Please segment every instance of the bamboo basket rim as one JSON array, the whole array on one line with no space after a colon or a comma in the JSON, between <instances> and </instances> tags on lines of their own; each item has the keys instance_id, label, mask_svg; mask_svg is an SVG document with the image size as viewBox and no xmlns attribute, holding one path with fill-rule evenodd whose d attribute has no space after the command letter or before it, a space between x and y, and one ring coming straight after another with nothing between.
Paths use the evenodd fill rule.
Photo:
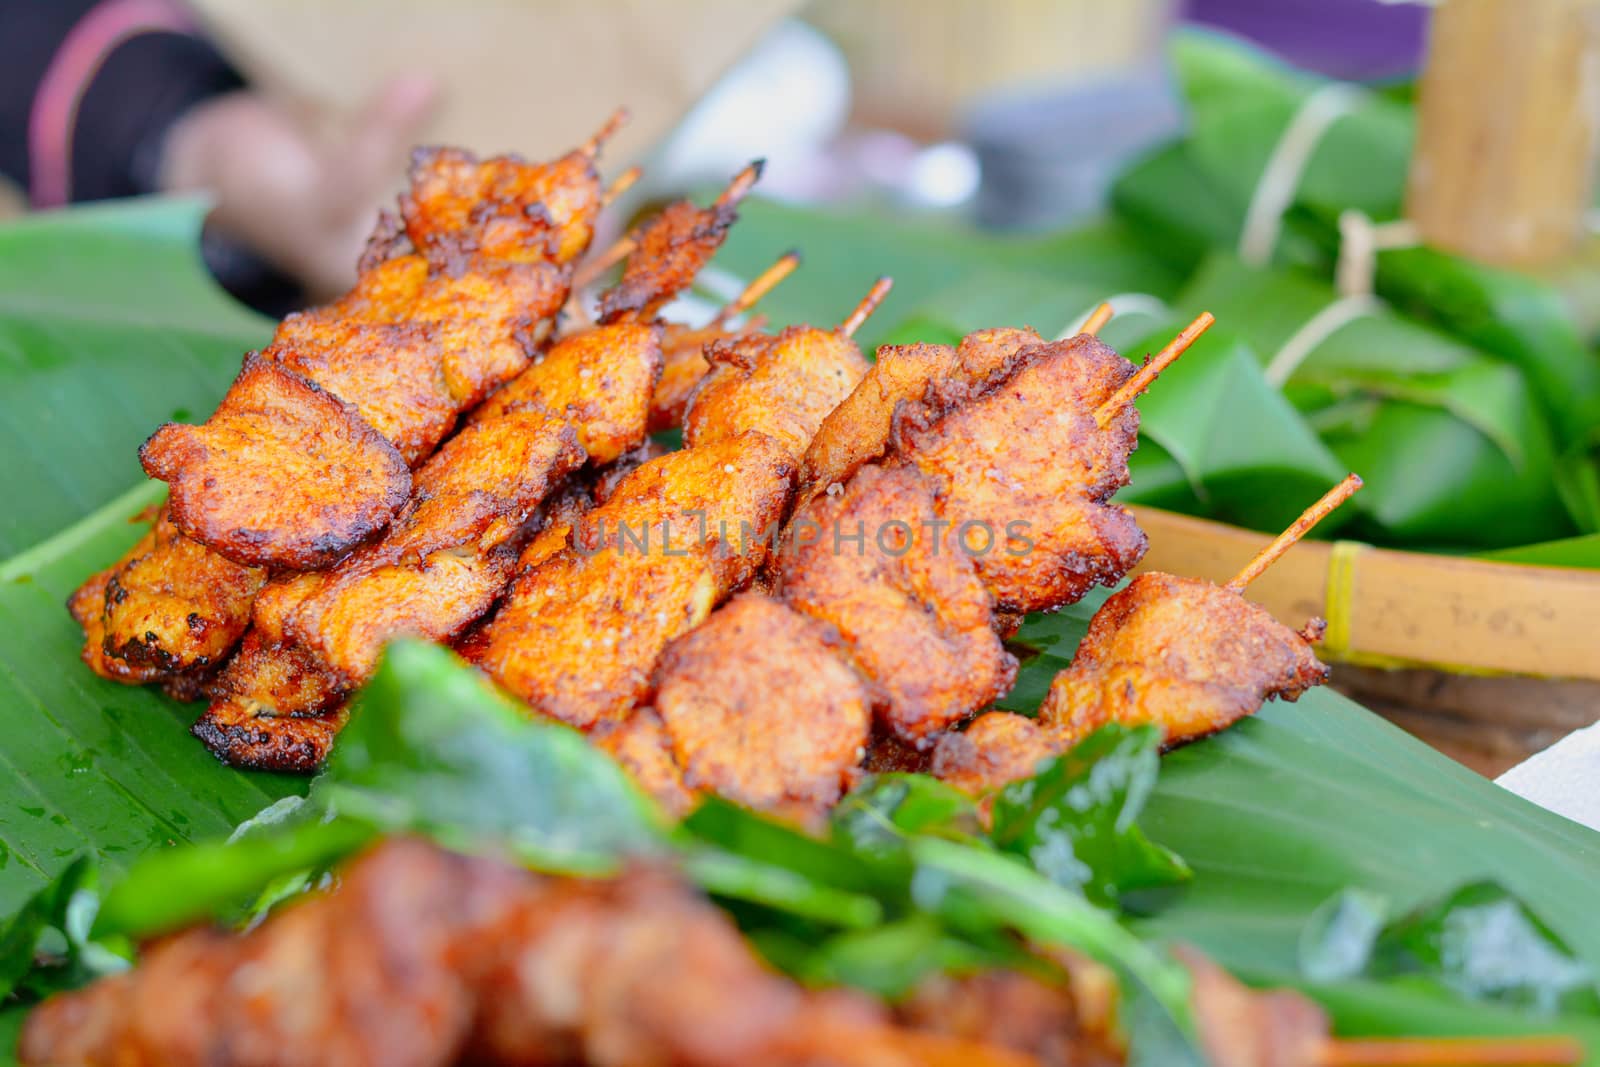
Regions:
<instances>
[{"instance_id":1,"label":"bamboo basket rim","mask_svg":"<svg viewBox=\"0 0 1600 1067\"><path fill-rule=\"evenodd\" d=\"M1247 595L1296 628L1315 614L1328 620L1328 635L1318 654L1331 661L1390 668L1424 668L1460 674L1533 676L1538 678L1600 680L1600 571L1463 558L1384 548L1354 541L1300 542L1249 588ZM1158 570L1224 582L1271 539L1269 535L1214 521L1140 506L1129 507L1150 539L1150 549L1138 570Z\"/></svg>"}]
</instances>

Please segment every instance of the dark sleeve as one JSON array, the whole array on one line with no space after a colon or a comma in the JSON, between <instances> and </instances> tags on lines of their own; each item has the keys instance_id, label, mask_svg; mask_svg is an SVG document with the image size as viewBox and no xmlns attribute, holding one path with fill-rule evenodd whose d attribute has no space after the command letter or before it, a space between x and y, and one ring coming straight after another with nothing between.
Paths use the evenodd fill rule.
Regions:
<instances>
[{"instance_id":1,"label":"dark sleeve","mask_svg":"<svg viewBox=\"0 0 1600 1067\"><path fill-rule=\"evenodd\" d=\"M95 0L0 0L0 173L25 190L29 180L28 151L28 127L36 90L52 57L72 26L93 6Z\"/></svg>"},{"instance_id":2,"label":"dark sleeve","mask_svg":"<svg viewBox=\"0 0 1600 1067\"><path fill-rule=\"evenodd\" d=\"M155 190L165 134L181 115L197 103L243 86L239 75L208 42L197 36L175 32L146 32L116 45L82 88L71 136L70 198L75 201L134 195ZM90 0L0 0L0 153L0 169L26 189L30 183L29 123L45 71L74 26L100 4Z\"/></svg>"}]
</instances>

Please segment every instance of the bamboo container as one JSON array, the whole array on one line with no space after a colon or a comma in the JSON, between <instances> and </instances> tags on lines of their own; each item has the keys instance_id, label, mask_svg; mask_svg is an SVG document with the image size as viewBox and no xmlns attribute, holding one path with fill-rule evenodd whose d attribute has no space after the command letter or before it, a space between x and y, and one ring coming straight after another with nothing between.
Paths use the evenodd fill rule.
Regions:
<instances>
[{"instance_id":1,"label":"bamboo container","mask_svg":"<svg viewBox=\"0 0 1600 1067\"><path fill-rule=\"evenodd\" d=\"M1419 129L1407 189L1406 211L1428 243L1499 266L1533 266L1565 258L1578 251L1592 199L1596 152L1600 147L1600 3L1595 0L1446 0L1432 14L1428 58L1419 88Z\"/></svg>"}]
</instances>

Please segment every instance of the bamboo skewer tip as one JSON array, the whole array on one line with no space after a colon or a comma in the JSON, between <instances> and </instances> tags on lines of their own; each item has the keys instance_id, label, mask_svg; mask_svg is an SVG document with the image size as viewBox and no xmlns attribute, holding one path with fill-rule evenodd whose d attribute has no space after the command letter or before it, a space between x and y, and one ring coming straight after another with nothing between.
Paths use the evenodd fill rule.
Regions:
<instances>
[{"instance_id":1,"label":"bamboo skewer tip","mask_svg":"<svg viewBox=\"0 0 1600 1067\"><path fill-rule=\"evenodd\" d=\"M629 121L629 111L624 107L618 107L579 149L581 154L592 159L597 156L601 147L624 125Z\"/></svg>"},{"instance_id":2,"label":"bamboo skewer tip","mask_svg":"<svg viewBox=\"0 0 1600 1067\"><path fill-rule=\"evenodd\" d=\"M1240 593L1270 567L1322 520L1362 487L1363 481L1357 474L1351 473L1308 508L1286 529L1252 558L1240 572L1223 587Z\"/></svg>"},{"instance_id":3,"label":"bamboo skewer tip","mask_svg":"<svg viewBox=\"0 0 1600 1067\"><path fill-rule=\"evenodd\" d=\"M877 309L894 285L892 279L886 276L878 278L857 306L838 328L838 332L844 337L849 338L858 330Z\"/></svg>"},{"instance_id":4,"label":"bamboo skewer tip","mask_svg":"<svg viewBox=\"0 0 1600 1067\"><path fill-rule=\"evenodd\" d=\"M1179 358L1216 320L1210 312L1202 312L1166 346L1141 367L1114 393L1096 409L1096 420L1103 426L1107 424L1151 384L1159 374Z\"/></svg>"},{"instance_id":5,"label":"bamboo skewer tip","mask_svg":"<svg viewBox=\"0 0 1600 1067\"><path fill-rule=\"evenodd\" d=\"M798 249L792 249L785 253L751 282L731 301L722 308L713 320L712 325L720 325L749 310L801 265L802 257Z\"/></svg>"},{"instance_id":6,"label":"bamboo skewer tip","mask_svg":"<svg viewBox=\"0 0 1600 1067\"><path fill-rule=\"evenodd\" d=\"M762 175L765 165L765 159L756 159L737 173L713 204L717 207L727 207L736 205L743 200Z\"/></svg>"},{"instance_id":7,"label":"bamboo skewer tip","mask_svg":"<svg viewBox=\"0 0 1600 1067\"><path fill-rule=\"evenodd\" d=\"M643 173L642 167L636 164L623 171L601 195L601 207L608 207L619 197L630 189L639 179Z\"/></svg>"},{"instance_id":8,"label":"bamboo skewer tip","mask_svg":"<svg viewBox=\"0 0 1600 1067\"><path fill-rule=\"evenodd\" d=\"M1100 330L1111 320L1114 314L1114 310L1109 302L1101 302L1091 313L1078 332L1083 335L1096 336Z\"/></svg>"},{"instance_id":9,"label":"bamboo skewer tip","mask_svg":"<svg viewBox=\"0 0 1600 1067\"><path fill-rule=\"evenodd\" d=\"M606 249L585 263L576 271L570 288L575 293L586 287L615 265L627 257L638 246L632 235L624 235Z\"/></svg>"},{"instance_id":10,"label":"bamboo skewer tip","mask_svg":"<svg viewBox=\"0 0 1600 1067\"><path fill-rule=\"evenodd\" d=\"M1586 1053L1580 1041L1564 1036L1517 1036L1485 1038L1412 1038L1330 1039L1324 1042L1318 1062L1321 1067L1564 1067L1581 1063Z\"/></svg>"}]
</instances>

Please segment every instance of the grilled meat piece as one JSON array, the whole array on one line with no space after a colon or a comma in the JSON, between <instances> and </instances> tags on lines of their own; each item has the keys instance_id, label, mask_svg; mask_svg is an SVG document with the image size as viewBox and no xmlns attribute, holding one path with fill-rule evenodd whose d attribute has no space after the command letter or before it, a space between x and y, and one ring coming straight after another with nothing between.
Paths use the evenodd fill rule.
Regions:
<instances>
[{"instance_id":1,"label":"grilled meat piece","mask_svg":"<svg viewBox=\"0 0 1600 1067\"><path fill-rule=\"evenodd\" d=\"M584 729L626 715L645 695L658 658L668 641L702 622L721 601L748 581L766 560L770 535L784 513L791 495L794 464L780 444L760 433L748 433L709 446L676 452L645 463L617 484L609 501L589 512L574 532L571 545L518 577L497 613L474 638L468 655L497 681L540 712Z\"/></svg>"},{"instance_id":2,"label":"grilled meat piece","mask_svg":"<svg viewBox=\"0 0 1600 1067\"><path fill-rule=\"evenodd\" d=\"M701 626L669 645L661 661L654 701L685 787L715 793L753 808L786 812L805 818L826 810L840 798L862 756L872 722L870 691L846 660L839 634L765 595L747 592L733 599Z\"/></svg>"},{"instance_id":3,"label":"grilled meat piece","mask_svg":"<svg viewBox=\"0 0 1600 1067\"><path fill-rule=\"evenodd\" d=\"M818 495L795 515L779 564L778 590L784 600L799 611L838 630L854 663L872 683L884 723L906 741L920 743L1006 692L1015 678L1016 662L1003 648L991 624L992 602L974 570L973 561L938 522L934 497L925 478L914 469L865 466L840 492Z\"/></svg>"}]
</instances>

